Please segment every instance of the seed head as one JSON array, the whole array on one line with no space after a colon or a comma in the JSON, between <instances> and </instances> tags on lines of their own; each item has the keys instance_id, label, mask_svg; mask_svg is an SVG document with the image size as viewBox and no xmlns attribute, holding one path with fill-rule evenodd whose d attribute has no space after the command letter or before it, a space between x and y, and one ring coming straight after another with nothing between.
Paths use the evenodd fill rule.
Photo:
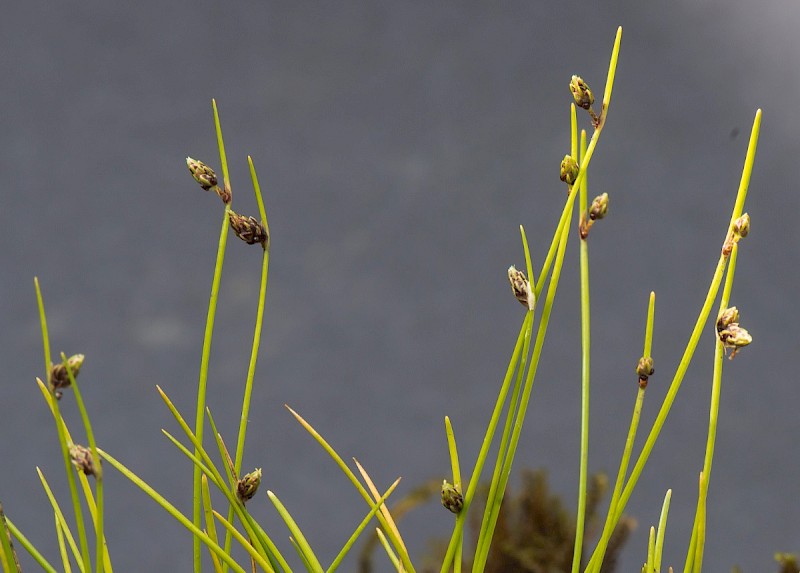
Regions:
<instances>
[{"instance_id":1,"label":"seed head","mask_svg":"<svg viewBox=\"0 0 800 573\"><path fill-rule=\"evenodd\" d=\"M584 81L581 77L573 74L569 87L575 101L576 105L584 109L589 110L594 102L594 96L588 85Z\"/></svg>"},{"instance_id":2,"label":"seed head","mask_svg":"<svg viewBox=\"0 0 800 573\"><path fill-rule=\"evenodd\" d=\"M72 462L75 467L86 475L91 475L97 477L96 469L92 455L91 450L83 446L75 444L69 445L69 454Z\"/></svg>"},{"instance_id":3,"label":"seed head","mask_svg":"<svg viewBox=\"0 0 800 573\"><path fill-rule=\"evenodd\" d=\"M750 219L749 214L745 213L734 221L732 227L727 236L722 249L722 254L726 257L730 255L734 246L738 243L740 239L746 237L750 231Z\"/></svg>"},{"instance_id":4,"label":"seed head","mask_svg":"<svg viewBox=\"0 0 800 573\"><path fill-rule=\"evenodd\" d=\"M603 193L595 198L592 203L589 210L589 217L592 221L603 219L607 213L609 199L607 193Z\"/></svg>"},{"instance_id":5,"label":"seed head","mask_svg":"<svg viewBox=\"0 0 800 573\"><path fill-rule=\"evenodd\" d=\"M261 468L256 468L254 471L247 474L237 482L237 498L243 503L251 499L256 493L261 482L262 472Z\"/></svg>"},{"instance_id":6,"label":"seed head","mask_svg":"<svg viewBox=\"0 0 800 573\"><path fill-rule=\"evenodd\" d=\"M560 165L560 179L564 182L571 186L574 184L577 179L579 172L579 167L575 159L570 155L565 155L565 156Z\"/></svg>"},{"instance_id":7,"label":"seed head","mask_svg":"<svg viewBox=\"0 0 800 573\"><path fill-rule=\"evenodd\" d=\"M531 286L523 271L517 270L513 265L508 268L508 277L513 292L518 301L524 306L530 310L534 310L536 300L535 295Z\"/></svg>"},{"instance_id":8,"label":"seed head","mask_svg":"<svg viewBox=\"0 0 800 573\"><path fill-rule=\"evenodd\" d=\"M639 377L639 384L641 388L646 388L650 377L654 372L654 363L652 357L644 357L644 356L639 359L636 370Z\"/></svg>"},{"instance_id":9,"label":"seed head","mask_svg":"<svg viewBox=\"0 0 800 573\"><path fill-rule=\"evenodd\" d=\"M733 306L735 307L730 307L722 311L719 316L716 324L717 332L721 332L733 323L738 323L739 317L739 313L737 307Z\"/></svg>"},{"instance_id":10,"label":"seed head","mask_svg":"<svg viewBox=\"0 0 800 573\"><path fill-rule=\"evenodd\" d=\"M738 322L739 318L739 313L736 307L730 307L722 312L719 317L716 324L718 336L725 349L734 348L729 358L733 359L739 349L752 343L752 337L747 330L740 326Z\"/></svg>"},{"instance_id":11,"label":"seed head","mask_svg":"<svg viewBox=\"0 0 800 573\"><path fill-rule=\"evenodd\" d=\"M252 216L248 217L238 214L230 209L229 216L231 227L237 237L249 244L260 243L265 249L268 238L266 230L262 224Z\"/></svg>"},{"instance_id":12,"label":"seed head","mask_svg":"<svg viewBox=\"0 0 800 573\"><path fill-rule=\"evenodd\" d=\"M444 479L441 490L441 497L442 505L454 514L458 514L463 507L463 496L458 488Z\"/></svg>"},{"instance_id":13,"label":"seed head","mask_svg":"<svg viewBox=\"0 0 800 573\"><path fill-rule=\"evenodd\" d=\"M734 222L734 233L742 238L746 237L749 233L750 229L750 219L749 214L745 213Z\"/></svg>"},{"instance_id":14,"label":"seed head","mask_svg":"<svg viewBox=\"0 0 800 573\"><path fill-rule=\"evenodd\" d=\"M207 191L214 187L216 187L218 183L217 177L213 169L202 162L187 156L186 162L190 172L195 180L199 183L202 188Z\"/></svg>"},{"instance_id":15,"label":"seed head","mask_svg":"<svg viewBox=\"0 0 800 573\"><path fill-rule=\"evenodd\" d=\"M67 368L72 372L73 378L77 378L85 358L83 354L75 354L67 359L66 363L55 364L51 368L49 379L49 385L51 390L57 399L60 400L63 394L61 390L70 386L71 382Z\"/></svg>"}]
</instances>

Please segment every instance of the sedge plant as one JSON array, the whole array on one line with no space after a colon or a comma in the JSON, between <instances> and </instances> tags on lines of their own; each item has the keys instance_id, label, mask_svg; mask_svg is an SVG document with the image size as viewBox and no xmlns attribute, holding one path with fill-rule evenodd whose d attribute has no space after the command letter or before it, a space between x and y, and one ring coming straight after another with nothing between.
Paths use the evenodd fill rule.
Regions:
<instances>
[{"instance_id":1,"label":"sedge plant","mask_svg":"<svg viewBox=\"0 0 800 573\"><path fill-rule=\"evenodd\" d=\"M387 501L398 486L399 478L387 487L379 487L356 459L351 465L309 422L288 405L287 410L327 454L365 501L364 518L353 525L338 554L326 565L315 551L287 503L271 490L259 495L263 472L259 467L245 474L242 466L263 326L271 241L261 189L252 158L246 158L259 216L244 216L233 210L234 197L216 101L211 101L223 182L209 165L188 157L186 161L191 175L204 191L212 191L222 202L222 217L201 353L194 418L187 420L160 385L156 388L180 431L162 431L193 467L192 514L186 515L113 455L98 446L77 380L84 358L79 353L53 364L44 303L38 279L34 281L44 348L45 376L36 381L54 420L70 493L70 511L66 511L55 497L43 472L38 475L52 506L61 571L114 571L105 536L103 473L111 467L133 483L190 532L193 569L199 573L207 563L217 573L250 571L291 572L287 550L273 541L279 533L266 530L248 510L248 504L269 500L289 533L290 545L303 569L316 573L337 571L357 541L372 525L392 570L414 573L413 557ZM666 395L639 454L633 452L648 381L654 371L653 340L655 293L649 297L643 351L637 365L633 411L603 528L591 554L586 551L587 504L595 512L588 475L591 344L589 239L594 225L606 216L610 204L607 192L588 200L588 169L608 118L622 35L621 27L615 36L599 111L595 111L595 96L585 79L574 75L568 85L573 99L569 108L570 148L560 165L560 177L568 192L543 261L535 274L526 231L520 226L524 271L512 266L507 271L513 294L524 308L521 324L476 460L466 466L458 453L453 420L445 415L445 437L449 450L450 476L442 482L441 504L454 515L452 530L439 567L442 573L470 570L480 573L488 568L492 544L530 401L571 236L575 233L579 241L581 332L581 420L577 506L570 572L600 573L611 541L667 418L716 301L720 304L712 329L716 337L706 452L699 478L697 510L688 539L684 571L696 573L702 570L706 523L706 511L719 411L722 372L726 354L732 358L753 339L740 324L738 308L729 305L740 242L749 233L750 219L743 211L758 142L761 112L756 112L741 181L708 291ZM260 284L249 360L233 456L216 424L206 400L211 346L229 231L247 244L261 246ZM16 526L0 505L0 561L4 571L20 571L17 549L23 548L45 572L58 570ZM671 491L667 491L657 526L652 526L642 571L661 571ZM77 404L86 447L75 442L58 403L69 389ZM482 509L475 546L465 540L465 522L473 506ZM579 128L578 109L588 113L589 131ZM487 489L477 488L485 472L490 475ZM475 503L480 490L486 497Z\"/></svg>"}]
</instances>

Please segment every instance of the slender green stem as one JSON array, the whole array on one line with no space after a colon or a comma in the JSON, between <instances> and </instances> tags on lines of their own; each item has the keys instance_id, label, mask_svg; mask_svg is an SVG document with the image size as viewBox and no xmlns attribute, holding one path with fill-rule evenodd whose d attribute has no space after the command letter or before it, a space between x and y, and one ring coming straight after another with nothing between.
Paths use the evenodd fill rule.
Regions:
<instances>
[{"instance_id":1,"label":"slender green stem","mask_svg":"<svg viewBox=\"0 0 800 573\"><path fill-rule=\"evenodd\" d=\"M581 565L585 521L588 465L589 428L590 379L590 352L591 344L590 311L589 264L588 241L584 237L580 242L580 293L581 315L581 362L582 366L581 389L581 426L579 482L575 540L573 551L572 573L578 573ZM585 175L579 188L579 227L587 212L587 178ZM580 158L586 153L586 133L584 129L581 133L581 141Z\"/></svg>"},{"instance_id":2,"label":"slender green stem","mask_svg":"<svg viewBox=\"0 0 800 573\"><path fill-rule=\"evenodd\" d=\"M255 329L254 333L241 413L235 461L234 465L236 475L240 475L244 448L254 378L261 338L268 276L269 260L269 251L265 249L262 259L261 279ZM260 188L252 161L248 157L255 192L262 215L262 222L266 223L266 216L263 205Z\"/></svg>"},{"instance_id":3,"label":"slender green stem","mask_svg":"<svg viewBox=\"0 0 800 573\"><path fill-rule=\"evenodd\" d=\"M61 352L61 359L66 368L68 376L83 422L92 456L95 463L96 509L93 513L93 519L95 527L96 550L95 561L95 568L97 573L103 573L105 563L104 559L106 546L103 529L104 503L104 492L102 467L97 450L96 443L90 420L77 382L67 359L66 353Z\"/></svg>"},{"instance_id":4,"label":"slender green stem","mask_svg":"<svg viewBox=\"0 0 800 573\"><path fill-rule=\"evenodd\" d=\"M271 244L271 236L268 223L267 216L259 183L256 174L254 165L251 156L248 156L248 162L255 195L258 206L262 224L264 225L268 238L266 248L268 251Z\"/></svg>"},{"instance_id":5,"label":"slender green stem","mask_svg":"<svg viewBox=\"0 0 800 573\"><path fill-rule=\"evenodd\" d=\"M508 450L504 462L501 477L498 488L501 492L505 490L519 440L531 392L551 314L555 295L558 286L569 234L569 226L565 225L562 231L558 249L550 282L529 367ZM489 521L487 540L482 555L476 555L476 559L473 565L473 572L480 572L484 570L493 533L499 512L499 503Z\"/></svg>"},{"instance_id":6,"label":"slender green stem","mask_svg":"<svg viewBox=\"0 0 800 573\"><path fill-rule=\"evenodd\" d=\"M255 195L258 205L262 223L267 231L267 244L262 256L261 280L254 332L242 406L240 420L234 465L236 477L240 475L247 429L256 366L263 327L263 321L267 284L268 280L270 235L261 191L252 158L248 155L248 162ZM231 532L226 532L224 549L229 550L231 543ZM233 519L233 507L228 510L228 521Z\"/></svg>"},{"instance_id":7,"label":"slender green stem","mask_svg":"<svg viewBox=\"0 0 800 573\"><path fill-rule=\"evenodd\" d=\"M693 563L693 573L700 573L702 569L702 565L704 550L704 545L706 530L706 504L707 480L705 474L701 471L699 482L699 491L697 509L697 539Z\"/></svg>"},{"instance_id":8,"label":"slender green stem","mask_svg":"<svg viewBox=\"0 0 800 573\"><path fill-rule=\"evenodd\" d=\"M198 440L202 444L209 361L216 310L228 232L230 204L226 204L220 232L212 286L207 315L199 376L196 412L195 434ZM193 525L199 529L203 523L201 481L202 474L200 468L195 465L194 472L193 505ZM225 150L216 102L212 99L212 104L225 190L230 191L230 184ZM195 537L193 543L193 554L194 572L199 573L202 569L202 547L199 539Z\"/></svg>"},{"instance_id":9,"label":"slender green stem","mask_svg":"<svg viewBox=\"0 0 800 573\"><path fill-rule=\"evenodd\" d=\"M721 254L711 281L707 295L692 332L688 343L661 407L643 448L615 509L614 524L619 520L634 489L658 437L680 387L701 335L703 327L707 321L711 308L720 286L727 259L725 255ZM761 120L761 110L757 110L754 121L743 171L734 207L729 228L737 218L741 216L748 188L757 146Z\"/></svg>"},{"instance_id":10,"label":"slender green stem","mask_svg":"<svg viewBox=\"0 0 800 573\"><path fill-rule=\"evenodd\" d=\"M476 556L487 555L489 550L493 533L493 529L490 525L493 516L503 502L504 490L500 488L502 481L501 476L508 450L508 446L516 412L518 408L523 379L530 347L530 342L532 334L533 314L529 310L528 330L525 335L523 350L521 355L512 393L506 415L506 419L499 444L485 509L481 524L476 551Z\"/></svg>"},{"instance_id":11,"label":"slender green stem","mask_svg":"<svg viewBox=\"0 0 800 573\"><path fill-rule=\"evenodd\" d=\"M65 430L57 400L53 398L50 402L55 420L58 437L69 485L81 550L81 559L84 570L90 570L91 562L82 509L76 485L74 472L70 457L68 440L65 436ZM46 368L46 379L50 388L50 372L52 366L48 331L43 299L39 285L38 278L34 280L40 317Z\"/></svg>"},{"instance_id":12,"label":"slender green stem","mask_svg":"<svg viewBox=\"0 0 800 573\"><path fill-rule=\"evenodd\" d=\"M31 556L42 569L47 573L56 573L56 569L43 557L35 547L19 529L13 524L12 520L6 517L6 522L9 530L14 537L20 544Z\"/></svg>"},{"instance_id":13,"label":"slender green stem","mask_svg":"<svg viewBox=\"0 0 800 573\"><path fill-rule=\"evenodd\" d=\"M463 536L463 530L469 508L478 486L480 477L493 439L513 376L520 359L525 339L530 337L530 326L532 318L532 312L526 312L525 317L521 326L515 346L492 414L464 497L464 504L458 516L441 568L441 573L447 573L453 561L459 543Z\"/></svg>"},{"instance_id":14,"label":"slender green stem","mask_svg":"<svg viewBox=\"0 0 800 573\"><path fill-rule=\"evenodd\" d=\"M646 386L639 385L630 424L610 503L608 512L602 533L594 553L585 571L596 573L600 571L607 546L616 524L614 517L616 513L616 508L624 484L640 418ZM649 298L643 356L651 357L654 317L655 293L651 291Z\"/></svg>"},{"instance_id":15,"label":"slender green stem","mask_svg":"<svg viewBox=\"0 0 800 573\"><path fill-rule=\"evenodd\" d=\"M526 271L528 279L530 284L535 286L535 280L534 273L531 261L531 256L526 234L523 225L520 225L520 230L526 264ZM535 299L534 302L535 305Z\"/></svg>"},{"instance_id":16,"label":"slender green stem","mask_svg":"<svg viewBox=\"0 0 800 573\"><path fill-rule=\"evenodd\" d=\"M718 421L721 388L724 359L724 348L718 337L715 344L714 360L707 441L704 460L703 471L704 478L700 483L699 497L707 499L708 489L710 481ZM718 315L728 308L735 272L738 250L738 246L734 244L729 260ZM702 526L701 519L701 513L698 506L695 517L693 528L697 530ZM702 557L704 537L697 537L696 555ZM702 567L702 562L694 562L695 571Z\"/></svg>"},{"instance_id":17,"label":"slender green stem","mask_svg":"<svg viewBox=\"0 0 800 573\"><path fill-rule=\"evenodd\" d=\"M580 163L580 171L573 186L578 187L587 170L605 124L609 107L618 60L622 31L622 27L619 27L616 35L609 66L603 100L603 110L601 114L601 122L594 131L586 152ZM567 224L574 200L575 194L570 193L565 205L549 250L545 258L535 292L537 300L542 290L549 268L555 254L563 226Z\"/></svg>"},{"instance_id":18,"label":"slender green stem","mask_svg":"<svg viewBox=\"0 0 800 573\"><path fill-rule=\"evenodd\" d=\"M445 425L448 448L451 464L453 484L460 494L463 492L463 487L460 468L459 458L453 429L449 417L445 415ZM457 548L454 563L454 573L461 573L462 559L463 539ZM524 229L522 232L524 238Z\"/></svg>"},{"instance_id":19,"label":"slender green stem","mask_svg":"<svg viewBox=\"0 0 800 573\"><path fill-rule=\"evenodd\" d=\"M34 277L34 282L38 308L39 312L41 332L42 332L43 346L45 365L45 379L49 384L50 380L50 371L52 366L50 344L47 324L45 310L38 277Z\"/></svg>"}]
</instances>

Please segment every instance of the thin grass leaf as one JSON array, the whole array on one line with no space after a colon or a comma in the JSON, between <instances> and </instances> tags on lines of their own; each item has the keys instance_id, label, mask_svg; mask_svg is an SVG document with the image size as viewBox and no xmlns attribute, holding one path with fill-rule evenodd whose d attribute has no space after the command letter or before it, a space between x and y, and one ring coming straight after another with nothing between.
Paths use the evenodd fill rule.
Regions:
<instances>
[{"instance_id":1,"label":"thin grass leaf","mask_svg":"<svg viewBox=\"0 0 800 573\"><path fill-rule=\"evenodd\" d=\"M388 541L384 533L380 528L376 528L376 532L381 544L394 567L398 572L402 572L403 570L402 564L397 556L394 552L391 545Z\"/></svg>"},{"instance_id":2,"label":"thin grass leaf","mask_svg":"<svg viewBox=\"0 0 800 573\"><path fill-rule=\"evenodd\" d=\"M11 535L7 525L2 503L0 503L0 547L3 551L0 551L0 564L3 567L3 571L22 571L15 552L12 546Z\"/></svg>"},{"instance_id":3,"label":"thin grass leaf","mask_svg":"<svg viewBox=\"0 0 800 573\"><path fill-rule=\"evenodd\" d=\"M645 564L645 573L654 573L655 542L655 528L651 526L649 531L647 551L647 560Z\"/></svg>"},{"instance_id":4,"label":"thin grass leaf","mask_svg":"<svg viewBox=\"0 0 800 573\"><path fill-rule=\"evenodd\" d=\"M672 490L670 489L666 492L659 520L655 546L654 561L654 571L661 571L661 567L666 527L671 498Z\"/></svg>"},{"instance_id":5,"label":"thin grass leaf","mask_svg":"<svg viewBox=\"0 0 800 573\"><path fill-rule=\"evenodd\" d=\"M310 566L310 570L316 573L321 573L324 571L321 565L296 522L288 511L273 492L268 490L267 495L292 534L294 538L297 548L303 556L306 563Z\"/></svg>"},{"instance_id":6,"label":"thin grass leaf","mask_svg":"<svg viewBox=\"0 0 800 573\"><path fill-rule=\"evenodd\" d=\"M56 573L56 569L48 562L28 539L22 533L7 516L6 518L6 523L10 532L19 543L46 573Z\"/></svg>"},{"instance_id":7,"label":"thin grass leaf","mask_svg":"<svg viewBox=\"0 0 800 573\"><path fill-rule=\"evenodd\" d=\"M233 475L234 468L226 447L219 432L209 409L207 407L207 414L212 431L229 478L230 486L226 488L222 485L222 477L218 474L219 486L229 501L231 511L237 514L251 540L262 556L268 559L274 568L282 567L288 569L288 564L272 540L249 514L246 509L243 502L239 500L236 491L238 476ZM230 549L229 533L226 533L226 551ZM218 473L217 469L213 470ZM232 517L228 519L232 521Z\"/></svg>"},{"instance_id":8,"label":"thin grass leaf","mask_svg":"<svg viewBox=\"0 0 800 573\"><path fill-rule=\"evenodd\" d=\"M304 554L302 550L298 544L290 535L289 540L302 562L306 571L313 571L313 566L308 560Z\"/></svg>"},{"instance_id":9,"label":"thin grass leaf","mask_svg":"<svg viewBox=\"0 0 800 573\"><path fill-rule=\"evenodd\" d=\"M107 461L124 476L143 491L182 525L196 538L200 540L201 544L205 544L211 550L222 560L238 573L245 573L243 569L218 545L202 530L196 526L174 506L148 484L120 462L103 450L98 449L100 456Z\"/></svg>"},{"instance_id":10,"label":"thin grass leaf","mask_svg":"<svg viewBox=\"0 0 800 573\"><path fill-rule=\"evenodd\" d=\"M235 490L236 484L239 478L239 472L235 469L233 461L230 456L221 434L218 430L209 408L207 408L206 411L215 441L220 454L220 456L223 461L222 465L226 468L226 472L231 490Z\"/></svg>"},{"instance_id":11,"label":"thin grass leaf","mask_svg":"<svg viewBox=\"0 0 800 573\"><path fill-rule=\"evenodd\" d=\"M60 507L41 469L37 467L36 470L46 494L58 521L59 526L63 531L69 546L81 572L85 572L84 563L81 558L81 553Z\"/></svg>"},{"instance_id":12,"label":"thin grass leaf","mask_svg":"<svg viewBox=\"0 0 800 573\"><path fill-rule=\"evenodd\" d=\"M265 557L261 555L248 539L243 536L239 531L218 512L214 510L213 514L222 525L245 550L254 561L266 571L270 572L274 572L275 570ZM289 571L291 569L284 569Z\"/></svg>"},{"instance_id":13,"label":"thin grass leaf","mask_svg":"<svg viewBox=\"0 0 800 573\"><path fill-rule=\"evenodd\" d=\"M365 517L350 537L334 560L326 571L326 573L334 573L338 568L342 561L346 556L356 541L372 519L392 493L401 480L401 478L398 478L388 489Z\"/></svg>"},{"instance_id":14,"label":"thin grass leaf","mask_svg":"<svg viewBox=\"0 0 800 573\"><path fill-rule=\"evenodd\" d=\"M371 508L374 502L371 496L339 455L310 424L289 406L285 405L287 409L307 431L323 448L331 457L343 472L350 480ZM406 553L400 553L403 560L403 565L409 573L413 573L415 570ZM390 539L394 534L380 511L376 516L381 524L389 533ZM397 539L392 539L392 543L397 547L402 547L401 541Z\"/></svg>"},{"instance_id":15,"label":"thin grass leaf","mask_svg":"<svg viewBox=\"0 0 800 573\"><path fill-rule=\"evenodd\" d=\"M206 532L211 540L216 544L219 544L217 536L215 521L214 520L207 475L203 475L201 482L203 506L206 526ZM215 553L209 549L210 557L216 573L222 573L222 567Z\"/></svg>"},{"instance_id":16,"label":"thin grass leaf","mask_svg":"<svg viewBox=\"0 0 800 573\"><path fill-rule=\"evenodd\" d=\"M285 560L270 539L265 535L260 535L253 526L253 521L249 517L242 503L238 500L233 492L233 488L224 487L225 481L206 452L201 446L192 432L174 405L160 387L156 386L162 398L198 452L213 478L213 482L226 497L236 513L251 539L255 539L259 542L256 547L264 557L275 558L284 566ZM219 434L215 432L215 436Z\"/></svg>"},{"instance_id":17,"label":"thin grass leaf","mask_svg":"<svg viewBox=\"0 0 800 573\"><path fill-rule=\"evenodd\" d=\"M219 489L223 489L224 485L217 482L214 472L210 469L187 448L166 430L162 428L162 432L193 464L199 467L203 473L204 479L210 477L212 481Z\"/></svg>"},{"instance_id":18,"label":"thin grass leaf","mask_svg":"<svg viewBox=\"0 0 800 573\"><path fill-rule=\"evenodd\" d=\"M248 520L250 527L254 532L257 540L261 543L263 547L275 547L271 540L261 526L248 512L244 512L244 514ZM270 551L266 551L266 556L274 570L279 570L283 567L282 563L286 563L281 556L281 564ZM289 570L288 565L282 570ZM277 554L277 547L275 550Z\"/></svg>"},{"instance_id":19,"label":"thin grass leaf","mask_svg":"<svg viewBox=\"0 0 800 573\"><path fill-rule=\"evenodd\" d=\"M54 512L54 519L57 537L57 543L59 548L59 552L62 562L62 566L64 573L71 573L72 570L65 542L64 535L58 515Z\"/></svg>"},{"instance_id":20,"label":"thin grass leaf","mask_svg":"<svg viewBox=\"0 0 800 573\"><path fill-rule=\"evenodd\" d=\"M399 542L398 553L408 557L408 552L407 548L388 507L381 505L380 510L390 530ZM380 500L380 494L377 488L371 478L363 467L356 458L352 458L355 464L375 501Z\"/></svg>"}]
</instances>

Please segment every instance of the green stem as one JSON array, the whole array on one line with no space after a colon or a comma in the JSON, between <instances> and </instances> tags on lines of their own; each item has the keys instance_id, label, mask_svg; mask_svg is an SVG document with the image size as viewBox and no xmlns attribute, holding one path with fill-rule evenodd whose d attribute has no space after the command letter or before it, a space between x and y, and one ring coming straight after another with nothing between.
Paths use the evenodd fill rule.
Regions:
<instances>
[{"instance_id":1,"label":"green stem","mask_svg":"<svg viewBox=\"0 0 800 573\"><path fill-rule=\"evenodd\" d=\"M718 337L715 344L714 360L707 441L704 460L703 471L704 478L700 483L700 488L699 496L706 500L709 487L718 421L722 375L724 360L724 348ZM728 264L725 284L723 288L718 315L728 308L735 272L738 250L738 246L734 245ZM701 526L701 511L696 511L693 529L698 530ZM704 539L697 537L697 555L702 556L702 546ZM702 564L695 561L694 566L698 572Z\"/></svg>"},{"instance_id":2,"label":"green stem","mask_svg":"<svg viewBox=\"0 0 800 573\"><path fill-rule=\"evenodd\" d=\"M713 303L719 290L727 258L722 254L719 259L704 302L686 348L646 442L616 507L613 524L619 520L635 487L663 426L692 358ZM728 230L742 213L752 171L758 140L762 113L759 109L755 116L743 172Z\"/></svg>"},{"instance_id":3,"label":"green stem","mask_svg":"<svg viewBox=\"0 0 800 573\"><path fill-rule=\"evenodd\" d=\"M198 387L195 427L195 436L202 445L209 361L216 310L228 232L230 204L226 204L218 244L218 248L207 315L201 360ZM193 505L193 523L196 529L201 529L203 517L202 506L201 469L195 465L194 472ZM230 186L227 163L221 129L216 102L212 99L212 104L225 189L230 191ZM202 569L202 546L199 539L195 537L193 543L193 554L194 572L199 573Z\"/></svg>"},{"instance_id":4,"label":"green stem","mask_svg":"<svg viewBox=\"0 0 800 573\"><path fill-rule=\"evenodd\" d=\"M569 234L569 226L565 225L562 231L552 275L549 286L529 367L508 450L504 462L498 489L501 492L505 491L518 444L531 392L551 314L555 295L558 286ZM499 504L497 504L489 522L488 534L482 555L476 555L476 559L473 565L473 572L480 572L484 570L492 537L499 513Z\"/></svg>"},{"instance_id":5,"label":"green stem","mask_svg":"<svg viewBox=\"0 0 800 573\"><path fill-rule=\"evenodd\" d=\"M582 371L581 388L581 427L579 485L575 540L573 551L572 573L578 573L580 568L583 549L583 541L585 521L588 463L589 419L590 384L590 350L591 346L589 268L588 241L584 238L580 243L581 342L582 351L581 356ZM587 211L587 177L584 177L579 188L579 226ZM581 157L586 153L586 131L581 132Z\"/></svg>"},{"instance_id":6,"label":"green stem","mask_svg":"<svg viewBox=\"0 0 800 573\"><path fill-rule=\"evenodd\" d=\"M247 375L241 414L234 467L236 475L240 474L247 428L255 372L262 333L262 328L269 267L269 250L265 249L262 258L261 279L257 312L249 365ZM255 193L261 215L262 221L269 236L262 196L252 159L248 156L248 161Z\"/></svg>"},{"instance_id":7,"label":"green stem","mask_svg":"<svg viewBox=\"0 0 800 573\"><path fill-rule=\"evenodd\" d=\"M90 420L77 382L68 362L66 354L62 352L61 356L62 362L65 366L84 425L89 446L95 466L96 502L96 509L94 513L94 520L96 545L95 568L97 573L103 573L105 564L104 557L106 548L103 529L104 503L104 492L102 467L97 450L96 443Z\"/></svg>"},{"instance_id":8,"label":"green stem","mask_svg":"<svg viewBox=\"0 0 800 573\"><path fill-rule=\"evenodd\" d=\"M599 573L609 541L616 525L615 515L618 502L624 483L640 419L644 396L646 387L640 385L638 389L631 420L608 511L600 539L586 569L587 573ZM644 346L643 357L651 357L654 317L655 293L651 291L649 299Z\"/></svg>"},{"instance_id":9,"label":"green stem","mask_svg":"<svg viewBox=\"0 0 800 573\"><path fill-rule=\"evenodd\" d=\"M464 496L464 504L458 516L440 571L442 573L447 573L452 563L458 546L463 536L463 530L469 508L478 486L481 473L483 469L506 398L514 373L519 362L525 339L530 336L533 313L529 311L525 313L525 317L521 326L512 356L509 362L506 373L475 464L471 476L467 490Z\"/></svg>"},{"instance_id":10,"label":"green stem","mask_svg":"<svg viewBox=\"0 0 800 573\"><path fill-rule=\"evenodd\" d=\"M57 400L51 390L50 394L53 398L51 402L53 409L58 437L69 485L81 550L81 559L84 570L90 570L91 562L82 510L75 481L75 477L71 460L64 426ZM38 279L34 279L40 317L46 368L46 377L48 389L51 389L50 373L52 366L48 331L43 299L39 285Z\"/></svg>"},{"instance_id":11,"label":"green stem","mask_svg":"<svg viewBox=\"0 0 800 573\"><path fill-rule=\"evenodd\" d=\"M531 311L528 329L525 336L523 348L511 397L509 403L506 419L500 441L499 446L483 516L476 549L476 556L488 554L493 533L490 525L494 512L502 503L504 492L500 487L502 480L501 476L508 450L508 446L514 420L519 404L519 398L528 357L532 332L533 316Z\"/></svg>"}]
</instances>

